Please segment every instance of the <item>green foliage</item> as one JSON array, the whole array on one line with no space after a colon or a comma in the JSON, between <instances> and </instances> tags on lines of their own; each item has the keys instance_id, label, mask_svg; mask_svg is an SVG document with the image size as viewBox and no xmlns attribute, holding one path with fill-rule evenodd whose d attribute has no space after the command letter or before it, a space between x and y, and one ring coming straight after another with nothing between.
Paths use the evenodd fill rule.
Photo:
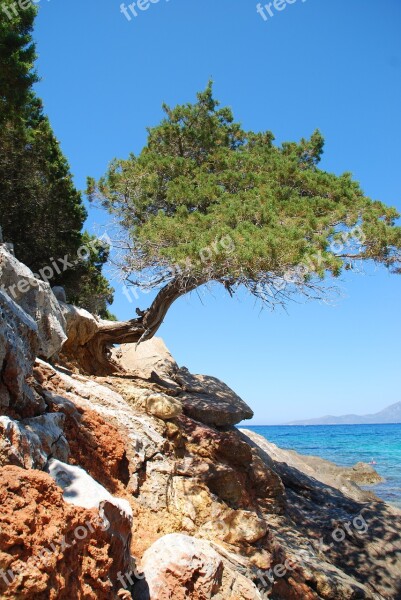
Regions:
<instances>
[{"instance_id":1,"label":"green foliage","mask_svg":"<svg viewBox=\"0 0 401 600\"><path fill-rule=\"evenodd\" d=\"M107 280L102 274L102 268L107 263L109 256L109 248L107 244L102 243L99 239L84 232L81 239L81 249L78 254L83 256L77 263L74 270L70 270L65 273L64 282L68 290L70 302L81 306L90 312L108 320L116 320L115 316L108 311L107 304L112 304L114 290L110 286Z\"/></svg>"},{"instance_id":2,"label":"green foliage","mask_svg":"<svg viewBox=\"0 0 401 600\"><path fill-rule=\"evenodd\" d=\"M36 10L33 4L25 10L18 10L18 17L11 8L13 0L2 0L0 8L0 62L1 66L0 75L0 124L11 114L18 117L18 113L23 113L33 84L38 80L33 67L36 56L34 43L31 36ZM7 12L12 18L7 17Z\"/></svg>"},{"instance_id":3,"label":"green foliage","mask_svg":"<svg viewBox=\"0 0 401 600\"><path fill-rule=\"evenodd\" d=\"M101 271L108 255L108 250L95 244L91 246L90 258L77 262L77 250L91 241L86 233L82 233L82 228L87 215L80 193L75 188L69 166L47 118L43 113L42 104L32 91L31 86L37 79L33 66L36 51L30 34L36 12L34 8L18 11L18 15L11 20L2 12L0 18L0 221L5 240L14 242L16 256L36 273L52 263L67 256L74 266L53 275L50 285L63 285L70 300L101 315L107 315L107 304L112 302L113 292Z\"/></svg>"},{"instance_id":4,"label":"green foliage","mask_svg":"<svg viewBox=\"0 0 401 600\"><path fill-rule=\"evenodd\" d=\"M166 116L158 126L148 130L148 143L138 156L132 155L126 160L114 160L105 176L98 182L88 179L88 193L91 200L100 199L102 205L115 215L126 232L130 251L125 258L124 270L127 274L134 273L140 279L150 271L154 274L150 284L161 285L177 274L177 263L184 268L179 274L198 277L200 282L213 280L223 283L230 289L237 284L243 284L255 295L264 297L264 290L281 278L292 279L295 292L304 291L318 277L323 278L327 274L338 276L344 267L349 267L355 260L372 259L394 269L400 265L401 229L394 224L398 216L395 210L366 197L348 172L339 177L318 168L324 145L323 136L316 130L309 140L276 146L271 132L258 133L246 131L234 120L230 108L219 108L210 83L195 103L171 108L163 106ZM231 252L217 251L206 253L202 249L215 247L224 236L231 241ZM357 226L358 235L349 233Z\"/></svg>"}]
</instances>

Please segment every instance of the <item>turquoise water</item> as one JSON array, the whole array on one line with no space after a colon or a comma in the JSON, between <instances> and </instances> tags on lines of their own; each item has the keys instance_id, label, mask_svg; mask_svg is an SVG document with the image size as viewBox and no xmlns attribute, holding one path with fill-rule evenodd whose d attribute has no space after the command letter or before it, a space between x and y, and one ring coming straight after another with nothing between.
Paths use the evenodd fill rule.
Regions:
<instances>
[{"instance_id":1,"label":"turquoise water","mask_svg":"<svg viewBox=\"0 0 401 600\"><path fill-rule=\"evenodd\" d=\"M319 456L342 466L351 466L360 461L369 462L373 459L378 463L374 467L386 481L370 488L380 497L385 500L401 507L401 424L381 425L283 426L254 426L244 427L252 430L284 449L292 449L302 454Z\"/></svg>"}]
</instances>

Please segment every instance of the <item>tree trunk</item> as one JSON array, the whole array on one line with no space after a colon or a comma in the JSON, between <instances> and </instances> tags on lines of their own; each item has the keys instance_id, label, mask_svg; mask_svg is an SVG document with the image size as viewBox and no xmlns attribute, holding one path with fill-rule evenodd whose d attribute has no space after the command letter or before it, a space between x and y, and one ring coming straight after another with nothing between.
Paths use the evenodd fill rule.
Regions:
<instances>
[{"instance_id":1,"label":"tree trunk","mask_svg":"<svg viewBox=\"0 0 401 600\"><path fill-rule=\"evenodd\" d=\"M151 339L156 333L163 321L170 307L175 300L205 283L197 278L189 278L185 279L175 279L162 288L148 310L144 311L138 318L125 322L100 322L97 330L88 342L64 353L67 362L74 364L85 374L104 375L121 370L118 364L111 359L110 350L113 344L136 343Z\"/></svg>"}]
</instances>

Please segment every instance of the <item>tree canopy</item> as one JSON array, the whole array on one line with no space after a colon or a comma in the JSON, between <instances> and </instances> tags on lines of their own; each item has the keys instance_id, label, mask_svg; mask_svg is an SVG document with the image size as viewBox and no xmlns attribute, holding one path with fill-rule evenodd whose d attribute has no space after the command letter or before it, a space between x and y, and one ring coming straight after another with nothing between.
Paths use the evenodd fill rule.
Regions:
<instances>
[{"instance_id":1,"label":"tree canopy","mask_svg":"<svg viewBox=\"0 0 401 600\"><path fill-rule=\"evenodd\" d=\"M90 200L98 202L110 212L122 230L120 265L124 279L129 284L160 290L147 311L137 310L138 317L128 322L100 325L96 335L81 350L81 365L88 369L104 369L107 364L107 347L115 343L136 342L153 337L171 305L180 296L208 282L219 282L232 294L242 286L269 304L285 303L296 294L320 298L325 293L324 280L329 276L337 277L360 261L375 261L396 272L400 271L401 228L397 224L398 214L395 209L366 197L349 172L337 176L318 168L324 146L323 137L317 129L309 139L277 145L271 132L246 131L235 121L230 108L219 108L210 82L205 91L198 94L196 103L164 108L165 116L159 125L148 130L147 144L139 154L113 160L107 172L98 182L89 177L87 190Z\"/></svg>"},{"instance_id":2,"label":"tree canopy","mask_svg":"<svg viewBox=\"0 0 401 600\"><path fill-rule=\"evenodd\" d=\"M235 122L230 108L219 108L210 83L206 90L198 95L198 102L170 108L164 104L165 117L159 125L149 130L147 144L138 156L132 155L126 160L114 160L105 176L97 182L89 180L88 190L91 199L98 199L115 216L126 233L123 269L127 281L142 286L161 287L171 281L220 282L232 292L243 284L255 295L268 301L294 293L308 293L318 278L322 279L327 275L337 276L356 261L371 259L396 271L400 264L401 228L396 226L397 211L365 196L349 172L339 176L318 168L325 141L318 130L308 140L276 146L272 132L248 132Z\"/></svg>"},{"instance_id":3,"label":"tree canopy","mask_svg":"<svg viewBox=\"0 0 401 600\"><path fill-rule=\"evenodd\" d=\"M113 299L113 291L101 271L108 257L108 249L97 242L82 230L87 214L80 194L75 187L68 163L54 134L48 119L44 114L41 102L32 89L33 84L38 81L34 68L35 46L32 37L32 32L36 10L33 5L25 10L14 11L9 7L10 19L5 12L0 11L0 222L5 240L14 243L16 256L37 274L67 255L70 266L66 269L53 270L50 285L63 285L66 289L69 300L105 317L108 317L107 306ZM77 260L79 247L87 245L89 250L81 260ZM11 6L9 1L2 6Z\"/></svg>"}]
</instances>

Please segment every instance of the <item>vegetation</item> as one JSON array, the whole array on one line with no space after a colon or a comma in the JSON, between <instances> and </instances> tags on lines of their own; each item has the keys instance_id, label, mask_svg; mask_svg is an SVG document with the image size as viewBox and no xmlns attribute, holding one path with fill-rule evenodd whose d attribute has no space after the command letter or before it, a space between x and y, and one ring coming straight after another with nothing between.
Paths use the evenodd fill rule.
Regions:
<instances>
[{"instance_id":1,"label":"vegetation","mask_svg":"<svg viewBox=\"0 0 401 600\"><path fill-rule=\"evenodd\" d=\"M210 84L195 103L171 108L164 106L166 116L158 126L149 130L147 145L138 156L132 155L126 160L114 160L105 176L97 182L89 178L88 193L91 199L100 202L117 219L125 233L125 252L121 266L127 283L160 289L151 307L134 320L101 328L93 352L99 359L99 349L108 344L149 338L156 332L172 302L181 295L211 281L221 283L232 295L241 285L268 303L285 302L294 295L321 296L326 290L322 282L328 275L338 277L344 268L352 268L356 261L373 260L395 271L400 269L401 228L396 225L397 211L366 197L348 172L339 177L318 168L325 141L317 130L308 140L276 146L271 132L258 133L246 131L234 120L230 108L219 108Z\"/></svg>"},{"instance_id":2,"label":"vegetation","mask_svg":"<svg viewBox=\"0 0 401 600\"><path fill-rule=\"evenodd\" d=\"M39 100L31 88L38 79L34 70L35 48L32 38L32 31L36 10L33 6L25 10L18 10L18 17L11 11L12 19L0 12L0 222L5 240L14 242L16 256L36 273L48 266L55 260L68 256L73 266L54 274L50 285L63 285L70 300L104 317L108 317L107 304L112 302L113 291L101 271L108 258L108 248L94 242L82 228L87 215L80 194L75 188L69 167ZM78 248L91 242L88 258L77 260Z\"/></svg>"}]
</instances>

